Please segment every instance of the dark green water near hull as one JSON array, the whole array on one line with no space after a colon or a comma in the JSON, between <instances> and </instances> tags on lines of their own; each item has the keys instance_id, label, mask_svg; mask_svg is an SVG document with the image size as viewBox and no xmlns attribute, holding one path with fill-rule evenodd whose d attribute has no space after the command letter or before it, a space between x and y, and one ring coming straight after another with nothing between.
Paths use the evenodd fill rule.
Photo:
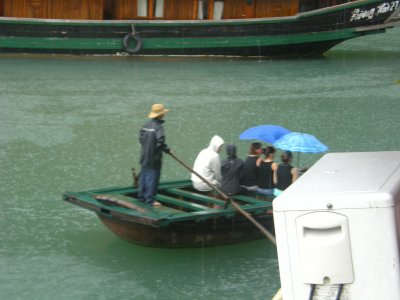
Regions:
<instances>
[{"instance_id":1,"label":"dark green water near hull","mask_svg":"<svg viewBox=\"0 0 400 300\"><path fill-rule=\"evenodd\" d=\"M160 102L171 108L165 123L168 143L178 157L192 165L199 150L207 146L212 135L217 134L238 146L240 156L245 158L249 141L238 141L238 135L249 127L261 124L279 124L292 130L314 134L334 152L400 150L398 115L400 110L400 32L398 28L383 34L349 41L335 48L319 59L283 61L230 58L148 58L41 56L0 56L0 189L1 193L0 226L0 299L270 299L280 285L275 247L265 240L237 245L210 248L177 250L145 248L122 241L107 230L93 214L61 201L61 192L132 184L130 168L138 165L139 146L136 133L145 120L151 103ZM188 172L167 156L163 170L163 178L177 179L189 176ZM299 164L307 167L319 158L320 154L301 154Z\"/></svg>"}]
</instances>

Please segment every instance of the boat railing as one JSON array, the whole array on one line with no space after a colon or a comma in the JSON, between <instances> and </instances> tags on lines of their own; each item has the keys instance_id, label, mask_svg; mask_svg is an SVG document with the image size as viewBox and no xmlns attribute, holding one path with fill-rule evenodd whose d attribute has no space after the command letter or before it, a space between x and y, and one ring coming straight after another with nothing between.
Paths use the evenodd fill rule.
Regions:
<instances>
[{"instance_id":1,"label":"boat railing","mask_svg":"<svg viewBox=\"0 0 400 300\"><path fill-rule=\"evenodd\" d=\"M144 21L154 22L159 21L213 21L253 19L278 18L294 16L298 14L336 6L357 1L351 0L279 0L274 2L262 1L233 1L229 0L221 1L196 0L188 1L182 6L179 0L164 2L166 1L144 0L117 1L111 0L97 1L84 5L78 2L72 7L68 6L60 6L62 2L58 3L48 0L46 5L39 5L30 1L14 0L14 1L0 1L0 17L10 17L25 18L35 20L81 21L106 22L121 21L126 22L133 21L138 24Z\"/></svg>"}]
</instances>

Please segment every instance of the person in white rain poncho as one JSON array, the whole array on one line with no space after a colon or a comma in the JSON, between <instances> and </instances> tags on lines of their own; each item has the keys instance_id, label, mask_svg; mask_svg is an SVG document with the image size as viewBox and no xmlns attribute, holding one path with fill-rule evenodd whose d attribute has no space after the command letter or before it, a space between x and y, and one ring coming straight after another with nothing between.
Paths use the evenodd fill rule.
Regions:
<instances>
[{"instance_id":1,"label":"person in white rain poncho","mask_svg":"<svg viewBox=\"0 0 400 300\"><path fill-rule=\"evenodd\" d=\"M222 138L217 135L212 137L209 146L205 149L201 150L196 159L194 165L193 169L200 175L209 182L215 186L220 187L222 179L221 172L221 163L219 154L222 149L224 142ZM191 178L194 188L199 191L206 192L210 191L213 189L196 175L192 173Z\"/></svg>"}]
</instances>

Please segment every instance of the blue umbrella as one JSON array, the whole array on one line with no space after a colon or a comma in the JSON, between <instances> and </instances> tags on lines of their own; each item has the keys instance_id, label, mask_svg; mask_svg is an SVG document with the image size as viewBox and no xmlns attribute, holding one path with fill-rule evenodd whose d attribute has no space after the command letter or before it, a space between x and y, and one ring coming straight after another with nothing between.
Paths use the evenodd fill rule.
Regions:
<instances>
[{"instance_id":1,"label":"blue umbrella","mask_svg":"<svg viewBox=\"0 0 400 300\"><path fill-rule=\"evenodd\" d=\"M243 132L239 135L240 140L245 140L252 139L259 140L270 143L272 144L283 136L291 132L291 131L281 126L275 125L262 125L254 127L248 129Z\"/></svg>"},{"instance_id":2,"label":"blue umbrella","mask_svg":"<svg viewBox=\"0 0 400 300\"><path fill-rule=\"evenodd\" d=\"M286 150L294 152L311 153L317 153L326 152L328 149L328 147L322 143L314 136L310 134L296 132L292 132L283 136L272 145L283 150Z\"/></svg>"}]
</instances>

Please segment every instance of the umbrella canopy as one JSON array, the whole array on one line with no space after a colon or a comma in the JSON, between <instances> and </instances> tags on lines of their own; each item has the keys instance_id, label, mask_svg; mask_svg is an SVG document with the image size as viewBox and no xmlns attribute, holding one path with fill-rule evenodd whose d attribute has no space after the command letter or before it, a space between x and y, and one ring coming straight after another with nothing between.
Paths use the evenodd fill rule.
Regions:
<instances>
[{"instance_id":1,"label":"umbrella canopy","mask_svg":"<svg viewBox=\"0 0 400 300\"><path fill-rule=\"evenodd\" d=\"M294 152L311 153L317 153L326 152L328 149L328 147L322 143L314 136L310 134L296 132L292 132L283 136L272 145L283 150L286 150Z\"/></svg>"},{"instance_id":2,"label":"umbrella canopy","mask_svg":"<svg viewBox=\"0 0 400 300\"><path fill-rule=\"evenodd\" d=\"M291 132L291 131L281 126L275 125L261 125L259 126L253 127L248 129L243 132L239 135L240 140L254 139L259 140L270 143L272 144L283 136Z\"/></svg>"}]
</instances>

